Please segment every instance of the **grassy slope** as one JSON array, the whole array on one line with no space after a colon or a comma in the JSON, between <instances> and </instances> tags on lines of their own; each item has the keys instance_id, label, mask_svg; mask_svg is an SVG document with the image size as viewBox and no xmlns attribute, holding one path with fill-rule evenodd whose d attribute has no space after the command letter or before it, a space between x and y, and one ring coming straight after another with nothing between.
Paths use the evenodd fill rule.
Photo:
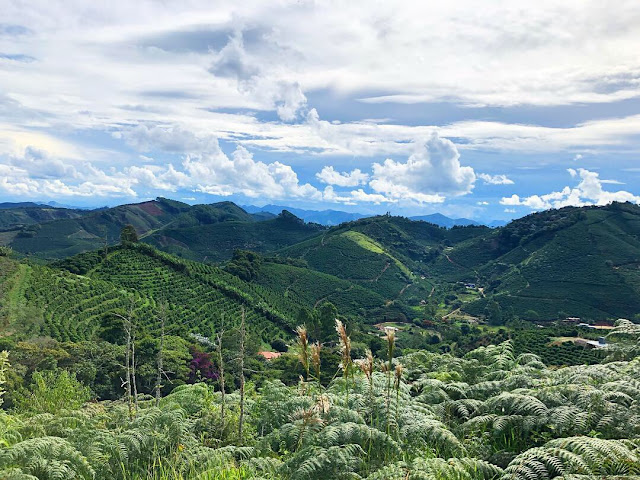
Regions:
<instances>
[{"instance_id":1,"label":"grassy slope","mask_svg":"<svg viewBox=\"0 0 640 480\"><path fill-rule=\"evenodd\" d=\"M389 302L405 296L408 287L421 291L430 291L432 285L427 281L423 281L419 278L426 275L425 263L446 243L460 241L489 231L484 228L464 228L448 230L425 222L416 222L400 217L379 216L360 220L333 228L324 235L282 250L280 255L302 258L308 262L310 268L356 283L381 295Z\"/></svg>"}]
</instances>

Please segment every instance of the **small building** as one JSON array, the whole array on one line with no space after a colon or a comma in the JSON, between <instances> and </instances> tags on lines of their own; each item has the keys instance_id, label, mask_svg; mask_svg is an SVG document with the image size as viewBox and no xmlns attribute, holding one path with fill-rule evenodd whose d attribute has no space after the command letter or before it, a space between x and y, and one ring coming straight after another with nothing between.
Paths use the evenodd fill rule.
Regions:
<instances>
[{"instance_id":1,"label":"small building","mask_svg":"<svg viewBox=\"0 0 640 480\"><path fill-rule=\"evenodd\" d=\"M276 358L278 358L283 354L280 352L262 351L258 351L258 355L262 356L265 360L269 361Z\"/></svg>"},{"instance_id":2,"label":"small building","mask_svg":"<svg viewBox=\"0 0 640 480\"><path fill-rule=\"evenodd\" d=\"M603 348L607 346L606 341L604 337L599 337L599 340L591 340L579 338L575 340L575 344L583 347L591 349L598 348Z\"/></svg>"},{"instance_id":3,"label":"small building","mask_svg":"<svg viewBox=\"0 0 640 480\"><path fill-rule=\"evenodd\" d=\"M476 288L476 284L474 283L469 283L465 284L465 287L469 289L474 289Z\"/></svg>"},{"instance_id":4,"label":"small building","mask_svg":"<svg viewBox=\"0 0 640 480\"><path fill-rule=\"evenodd\" d=\"M576 326L585 328L594 329L595 327L596 326L587 323L581 322L583 323L580 323Z\"/></svg>"},{"instance_id":5,"label":"small building","mask_svg":"<svg viewBox=\"0 0 640 480\"><path fill-rule=\"evenodd\" d=\"M580 317L568 317L561 321L564 323L575 324L576 324L580 323L581 319Z\"/></svg>"}]
</instances>

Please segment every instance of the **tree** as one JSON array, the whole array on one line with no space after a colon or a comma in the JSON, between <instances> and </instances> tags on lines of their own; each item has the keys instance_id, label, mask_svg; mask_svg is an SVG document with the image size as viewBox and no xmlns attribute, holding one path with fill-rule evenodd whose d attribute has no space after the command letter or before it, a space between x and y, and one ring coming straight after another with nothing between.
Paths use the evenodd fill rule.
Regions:
<instances>
[{"instance_id":1,"label":"tree","mask_svg":"<svg viewBox=\"0 0 640 480\"><path fill-rule=\"evenodd\" d=\"M240 366L239 370L240 376L240 407L238 427L238 435L240 443L243 444L243 432L245 409L245 347L246 335L245 312L244 307L242 307L241 315L240 336L240 345L239 358Z\"/></svg>"},{"instance_id":2,"label":"tree","mask_svg":"<svg viewBox=\"0 0 640 480\"><path fill-rule=\"evenodd\" d=\"M221 319L221 325L220 329L216 333L216 351L218 359L220 375L219 373L219 383L221 394L221 422L224 429L225 417L225 409L226 405L225 400L225 381L224 374L225 376L223 353L223 338L225 333L224 326L224 313Z\"/></svg>"},{"instance_id":3,"label":"tree","mask_svg":"<svg viewBox=\"0 0 640 480\"><path fill-rule=\"evenodd\" d=\"M133 225L127 224L122 228L120 238L122 244L133 243L137 243L139 240L138 235Z\"/></svg>"},{"instance_id":4,"label":"tree","mask_svg":"<svg viewBox=\"0 0 640 480\"><path fill-rule=\"evenodd\" d=\"M316 320L315 312L306 307L302 307L298 313L296 321L298 325L305 326L312 339L319 339L321 335L318 323Z\"/></svg>"},{"instance_id":5,"label":"tree","mask_svg":"<svg viewBox=\"0 0 640 480\"><path fill-rule=\"evenodd\" d=\"M425 318L431 320L435 319L437 313L438 305L436 301L432 299L428 299L430 300L425 304L423 309Z\"/></svg>"},{"instance_id":6,"label":"tree","mask_svg":"<svg viewBox=\"0 0 640 480\"><path fill-rule=\"evenodd\" d=\"M494 299L490 299L487 304L485 310L485 314L489 323L492 325L503 325L504 323L503 314L501 306Z\"/></svg>"},{"instance_id":7,"label":"tree","mask_svg":"<svg viewBox=\"0 0 640 480\"><path fill-rule=\"evenodd\" d=\"M133 419L134 415L132 400L132 388L133 390L133 401L135 401L136 411L137 411L138 404L135 365L135 345L136 325L134 317L135 300L131 299L127 314L123 315L116 313L113 314L123 321L123 327L125 335L125 352L126 374L127 378L122 382L122 386L125 387L128 405L129 415L130 419Z\"/></svg>"},{"instance_id":8,"label":"tree","mask_svg":"<svg viewBox=\"0 0 640 480\"><path fill-rule=\"evenodd\" d=\"M158 406L161 398L162 376L165 374L163 369L164 355L165 328L167 307L165 303L162 303L160 307L160 315L157 317L161 324L161 330L160 343L157 356L157 371L155 391L156 407Z\"/></svg>"},{"instance_id":9,"label":"tree","mask_svg":"<svg viewBox=\"0 0 640 480\"><path fill-rule=\"evenodd\" d=\"M326 341L334 336L335 329L335 321L338 316L338 311L334 304L325 301L318 309L315 316L315 320L319 334L319 340Z\"/></svg>"}]
</instances>

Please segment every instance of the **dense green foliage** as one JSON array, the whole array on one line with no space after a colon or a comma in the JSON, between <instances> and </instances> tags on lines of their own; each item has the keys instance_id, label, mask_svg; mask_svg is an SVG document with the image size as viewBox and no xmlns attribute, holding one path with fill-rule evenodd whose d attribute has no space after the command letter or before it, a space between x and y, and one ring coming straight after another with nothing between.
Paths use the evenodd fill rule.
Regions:
<instances>
[{"instance_id":1,"label":"dense green foliage","mask_svg":"<svg viewBox=\"0 0 640 480\"><path fill-rule=\"evenodd\" d=\"M106 402L48 412L50 390L61 389L56 398L76 398L75 392L57 387L70 382L63 372L46 378L52 385L42 387L38 378L27 395L29 409L0 414L0 475L8 479L266 479L466 479L629 478L640 473L640 364L637 359L590 366L549 369L533 354L515 355L509 342L473 350L462 358L421 352L379 362L369 355L348 364L343 374L326 386L317 382L314 375L290 387L276 380L250 391L243 408L244 430L239 435L241 397L237 393L224 395L205 383L180 386L158 403L141 398L131 419L123 402ZM327 365L316 361L311 349L310 372L318 372ZM349 338L341 334L341 355L349 354ZM393 336L387 338L392 352Z\"/></svg>"},{"instance_id":2,"label":"dense green foliage","mask_svg":"<svg viewBox=\"0 0 640 480\"><path fill-rule=\"evenodd\" d=\"M18 252L48 259L65 257L90 250L101 248L106 244L119 244L122 227L130 224L140 237L149 236L168 227L187 231L190 227L206 226L227 222L237 222L241 225L248 225L256 221L254 217L231 202L223 202L215 204L191 206L187 204L163 198L152 201L87 212L81 211L76 214L68 214L48 217L41 215L33 222L20 222L18 217L12 221L9 217L5 226L6 232L0 232L0 242L11 246ZM0 210L0 215L9 216L16 209ZM61 208L62 213L68 211Z\"/></svg>"},{"instance_id":3,"label":"dense green foliage","mask_svg":"<svg viewBox=\"0 0 640 480\"><path fill-rule=\"evenodd\" d=\"M228 323L238 321L240 309L244 307L255 334L269 339L292 331L297 306L289 306L290 317L281 313L266 301L270 294L257 285L251 285L215 267L179 260L143 244L137 244L122 248L109 249L106 258L103 252L94 252L72 258L59 264L60 268L20 264L7 259L0 261L0 267L4 266L4 286L6 290L6 304L0 312L0 319L4 309L4 322L11 328L32 336L45 335L63 341L93 340L97 337L113 340L112 324L116 323L114 313L120 313L134 303L134 312L150 334L155 334L158 328L153 310L161 302L167 302L169 314L174 318L173 333L210 335L225 318ZM286 301L280 301L280 305L287 305Z\"/></svg>"},{"instance_id":4,"label":"dense green foliage","mask_svg":"<svg viewBox=\"0 0 640 480\"><path fill-rule=\"evenodd\" d=\"M305 224L302 220L285 211L275 218L262 221L243 221L229 220L207 224L198 224L190 226L176 226L172 224L148 236L145 241L168 252L187 258L208 262L228 260L236 249L249 250L260 252L267 252L279 249L305 240L310 237L316 236L324 228L315 224Z\"/></svg>"},{"instance_id":5,"label":"dense green foliage","mask_svg":"<svg viewBox=\"0 0 640 480\"><path fill-rule=\"evenodd\" d=\"M17 254L28 254L40 258L60 258L118 243L122 226L131 224L142 241L183 258L211 263L228 261L237 249L260 253L269 258L292 259L298 262L295 266L334 277L334 291L346 290L335 278L349 283L346 289L360 287L382 298L387 310L380 310L379 302L365 301L364 309L374 322L382 320L413 321L417 317L411 309L455 282L473 283L482 288L483 294L474 299L458 295L459 307L471 316L486 316L488 297L498 303L503 311L511 310L522 319L547 321L556 319L560 313L592 320L630 317L640 309L640 269L640 207L630 204L614 203L604 207L571 207L532 214L498 229L476 226L444 228L424 222L389 216L366 218L328 229L314 224L307 224L286 211L274 218L253 216L230 202L195 206L160 198L154 201L84 213L80 217L48 221L38 218L30 225L8 224L11 230L0 232L0 244L10 246ZM245 266L235 270L244 281L271 283L275 291L284 291L290 282L273 285L273 280L261 279L259 269L247 273ZM281 266L277 277L302 275ZM351 312L350 300L338 300Z\"/></svg>"},{"instance_id":6,"label":"dense green foliage","mask_svg":"<svg viewBox=\"0 0 640 480\"><path fill-rule=\"evenodd\" d=\"M446 251L447 257L435 259L433 275L443 279L473 281L485 287L485 294L491 294L504 309L513 308L520 317L527 318L526 313L534 312L538 315L528 315L530 320L549 320L557 318L560 312L573 316L595 319L614 318L632 316L640 310L640 300L637 273L640 262L640 207L630 204L614 203L606 207L572 207L529 215L493 232L489 235L465 241ZM483 300L464 308L471 314L481 314L486 306Z\"/></svg>"}]
</instances>

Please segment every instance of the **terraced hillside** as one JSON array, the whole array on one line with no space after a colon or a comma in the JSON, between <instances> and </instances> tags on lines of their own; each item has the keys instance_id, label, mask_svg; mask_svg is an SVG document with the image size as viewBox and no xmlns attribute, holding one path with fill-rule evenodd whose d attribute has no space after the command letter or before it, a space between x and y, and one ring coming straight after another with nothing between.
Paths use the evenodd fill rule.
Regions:
<instances>
[{"instance_id":1,"label":"terraced hillside","mask_svg":"<svg viewBox=\"0 0 640 480\"><path fill-rule=\"evenodd\" d=\"M341 314L347 316L361 316L363 312L371 312L381 309L385 304L385 298L376 292L336 277L309 269L269 262L265 262L261 266L255 282L272 292L277 296L280 296L302 307L313 308L326 301L333 303Z\"/></svg>"},{"instance_id":2,"label":"terraced hillside","mask_svg":"<svg viewBox=\"0 0 640 480\"><path fill-rule=\"evenodd\" d=\"M402 297L408 288L429 290L433 287L433 283L422 278L426 273L426 262L439 255L445 245L482 234L490 229L483 227L467 227L448 230L426 222L414 221L401 217L380 216L360 220L330 229L323 235L282 250L280 255L304 259L311 268L347 280L374 291L388 300L396 300Z\"/></svg>"},{"instance_id":3,"label":"terraced hillside","mask_svg":"<svg viewBox=\"0 0 640 480\"><path fill-rule=\"evenodd\" d=\"M554 318L567 315L594 319L630 317L640 312L640 206L615 203L605 207L566 208L529 215L485 236L468 240L444 250L442 255L431 262L432 275L447 281L473 281L485 287L484 294L495 299L503 309L512 309L521 317L533 320ZM488 298L466 305L465 310L474 313L482 313Z\"/></svg>"},{"instance_id":4,"label":"terraced hillside","mask_svg":"<svg viewBox=\"0 0 640 480\"><path fill-rule=\"evenodd\" d=\"M293 329L297 306L279 298L278 307L269 302L271 294L258 285L250 285L215 267L183 261L144 245L136 245L125 248L111 249L105 259L103 252L93 252L74 257L53 267L19 263L6 257L0 257L0 287L1 302L0 319L7 332L31 336L47 335L59 340L77 341L99 337L109 338L109 326L117 322L114 313L123 313L132 308L141 325L150 333L160 328L156 317L160 301L168 304L168 317L174 320L170 328L172 333L184 336L191 334L211 335L223 322L229 327L239 321L243 307L252 331L267 340L287 337Z\"/></svg>"}]
</instances>

